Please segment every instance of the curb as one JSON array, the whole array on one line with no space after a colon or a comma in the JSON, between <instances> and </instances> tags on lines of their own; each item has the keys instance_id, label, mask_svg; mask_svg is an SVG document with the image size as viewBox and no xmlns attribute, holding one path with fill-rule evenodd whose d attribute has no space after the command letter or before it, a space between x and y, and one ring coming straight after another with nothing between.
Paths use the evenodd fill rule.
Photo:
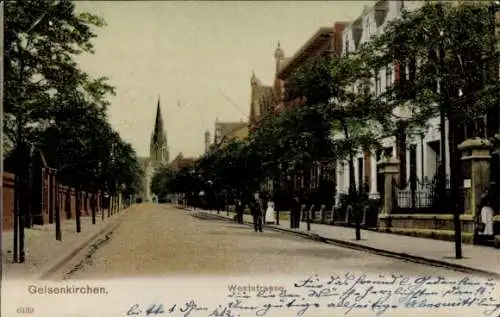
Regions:
<instances>
[{"instance_id":1,"label":"curb","mask_svg":"<svg viewBox=\"0 0 500 317\"><path fill-rule=\"evenodd\" d=\"M270 225L264 225L264 227L275 231L292 234L316 241L362 251L367 251L375 254L398 259L420 264L422 264L450 269L464 273L472 273L478 275L500 279L500 273L479 269L473 268L466 266L447 262L409 254L390 251L372 247L337 239L328 238L312 233L301 232L290 229L281 228ZM232 222L232 219L219 215L202 212L215 217ZM249 222L244 220L244 224L249 225L253 224Z\"/></svg>"},{"instance_id":2,"label":"curb","mask_svg":"<svg viewBox=\"0 0 500 317\"><path fill-rule=\"evenodd\" d=\"M63 255L56 260L42 268L39 274L35 275L34 280L40 280L46 279L53 274L62 267L69 261L73 258L80 252L91 244L95 240L100 236L112 231L120 225L119 221L128 211L129 208L120 212L120 217L113 218L111 222L107 224L100 230L87 239L86 239L68 253Z\"/></svg>"}]
</instances>

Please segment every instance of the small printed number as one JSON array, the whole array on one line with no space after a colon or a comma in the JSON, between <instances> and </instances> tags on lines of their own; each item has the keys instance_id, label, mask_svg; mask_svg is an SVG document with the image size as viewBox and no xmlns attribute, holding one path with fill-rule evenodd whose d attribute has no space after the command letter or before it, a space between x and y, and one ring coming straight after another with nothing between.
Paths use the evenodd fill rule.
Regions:
<instances>
[{"instance_id":1,"label":"small printed number","mask_svg":"<svg viewBox=\"0 0 500 317\"><path fill-rule=\"evenodd\" d=\"M17 308L17 313L20 314L30 314L34 313L34 308L32 307L21 307Z\"/></svg>"}]
</instances>

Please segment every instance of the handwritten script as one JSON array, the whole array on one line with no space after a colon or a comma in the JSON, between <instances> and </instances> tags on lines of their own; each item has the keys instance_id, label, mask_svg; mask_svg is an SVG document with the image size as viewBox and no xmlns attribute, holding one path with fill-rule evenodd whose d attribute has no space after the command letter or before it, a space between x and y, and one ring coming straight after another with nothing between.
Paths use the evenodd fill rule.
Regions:
<instances>
[{"instance_id":1,"label":"handwritten script","mask_svg":"<svg viewBox=\"0 0 500 317\"><path fill-rule=\"evenodd\" d=\"M142 306L135 303L126 308L124 314L128 316L190 316L227 317L250 316L275 316L278 312L287 316L314 316L317 310L329 310L346 315L356 311L365 311L366 316L380 316L389 311L404 309L427 310L454 309L467 308L480 312L483 316L500 317L500 299L496 290L496 282L492 279L485 279L466 277L459 279L430 276L410 277L402 275L378 275L370 276L351 273L327 277L311 276L294 282L287 288L273 289L259 288L251 292L238 290L230 287L227 296L215 306L200 304L194 298L181 303L152 303Z\"/></svg>"}]
</instances>

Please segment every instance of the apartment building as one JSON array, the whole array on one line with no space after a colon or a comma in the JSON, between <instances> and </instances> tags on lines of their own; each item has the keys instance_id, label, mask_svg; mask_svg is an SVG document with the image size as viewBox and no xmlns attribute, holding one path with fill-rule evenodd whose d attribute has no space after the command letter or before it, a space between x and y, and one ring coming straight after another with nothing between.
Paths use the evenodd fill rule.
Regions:
<instances>
[{"instance_id":1,"label":"apartment building","mask_svg":"<svg viewBox=\"0 0 500 317\"><path fill-rule=\"evenodd\" d=\"M404 1L394 1L380 0L372 7L366 6L361 14L357 19L346 25L342 34L342 54L347 55L356 51L361 45L382 32L389 21L398 18L404 5ZM383 188L383 176L378 173L377 167L377 163L383 156L391 156L396 157L398 152L396 148L396 138L393 136L389 136L381 140L384 149L374 152L364 151L359 151L355 158L355 179L358 190L366 184L369 189L369 193L372 198L378 198ZM379 94L384 92L387 87L393 85L398 78L399 74L399 69L397 64L391 64L380 70L372 80L372 90ZM348 167L347 161L339 161L337 164L336 187L337 197L342 194L347 193L350 183ZM337 204L340 199L336 199Z\"/></svg>"},{"instance_id":2,"label":"apartment building","mask_svg":"<svg viewBox=\"0 0 500 317\"><path fill-rule=\"evenodd\" d=\"M286 57L283 49L279 42L275 51L276 71L273 85L266 86L252 73L251 82L250 130L256 127L265 117L303 105L306 99L298 97L293 100L288 100L286 96L286 84L296 70L315 57L325 53L329 53L340 54L342 47L342 32L345 26L346 22L337 22L332 26L320 27L313 35L295 54L290 57ZM330 162L316 162L315 166L309 171L302 171L293 176L293 190L298 191L305 189L306 192L316 189L333 177L335 173L331 171ZM332 187L329 192L333 191Z\"/></svg>"},{"instance_id":3,"label":"apartment building","mask_svg":"<svg viewBox=\"0 0 500 317\"><path fill-rule=\"evenodd\" d=\"M385 156L397 158L400 165L400 171L397 179L400 190L409 190L409 179L411 174L416 180L419 185L434 179L441 163L445 165L446 174L450 175L450 166L448 142L445 142L446 156L446 162L441 162L441 130L439 118L435 117L428 121L428 127L419 131L407 131L388 136L381 140L382 149L374 152L358 152L356 156L355 169L356 184L359 189L364 183L368 184L370 196L374 198L380 197L384 190L384 183L383 176L378 173L377 163ZM362 44L370 40L373 35L381 34L388 22L399 17L403 8L410 10L418 9L425 1L413 2L379 0L373 7L366 7L358 18L346 26L343 33L343 54L346 55L355 51ZM395 63L380 70L372 80L372 91L378 94L383 93L386 88L396 83L404 77L409 81L414 74L415 69L410 62L403 68ZM473 137L492 138L494 134L498 133L500 117L499 113L489 113L478 117L472 125L464 126L462 140ZM350 183L347 162L338 162L336 179L338 195L347 192ZM499 174L500 159L499 154L494 151L492 155L492 175ZM399 123L404 123L405 119L409 119L409 114L403 108L399 108L395 110L395 117L399 117ZM448 123L446 119L444 130L448 132ZM498 22L499 15L497 11L496 17ZM497 29L495 34L499 34Z\"/></svg>"}]
</instances>

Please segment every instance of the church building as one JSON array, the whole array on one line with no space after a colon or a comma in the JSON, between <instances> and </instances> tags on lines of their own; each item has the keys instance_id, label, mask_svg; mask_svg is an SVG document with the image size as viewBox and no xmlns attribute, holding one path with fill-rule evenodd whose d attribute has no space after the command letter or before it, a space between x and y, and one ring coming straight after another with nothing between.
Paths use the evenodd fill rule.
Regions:
<instances>
[{"instance_id":1,"label":"church building","mask_svg":"<svg viewBox=\"0 0 500 317\"><path fill-rule=\"evenodd\" d=\"M151 182L153 176L156 170L168 164L170 159L169 156L169 151L167 139L167 135L165 131L162 113L161 114L160 97L158 99L155 122L150 141L150 154L149 158L142 158L141 161L144 173L143 190L141 197L143 202L148 202L152 201Z\"/></svg>"}]
</instances>

